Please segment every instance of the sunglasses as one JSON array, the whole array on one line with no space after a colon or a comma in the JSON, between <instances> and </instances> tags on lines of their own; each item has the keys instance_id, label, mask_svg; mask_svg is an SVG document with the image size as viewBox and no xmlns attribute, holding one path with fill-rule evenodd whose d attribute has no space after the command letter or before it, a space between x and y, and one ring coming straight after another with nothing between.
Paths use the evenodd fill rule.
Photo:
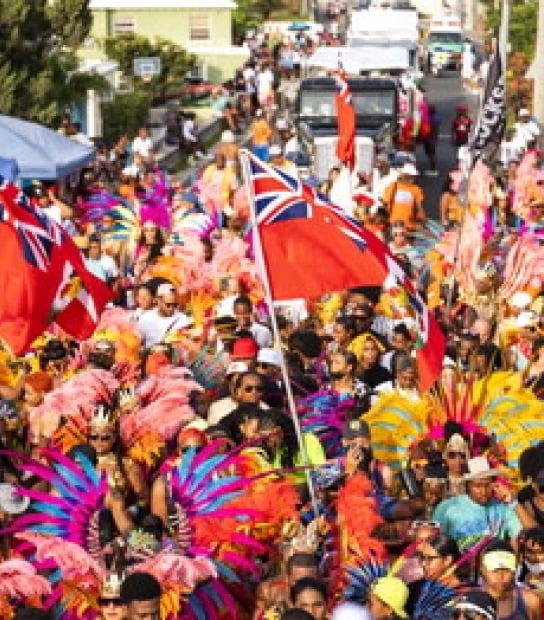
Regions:
<instances>
[{"instance_id":1,"label":"sunglasses","mask_svg":"<svg viewBox=\"0 0 544 620\"><path fill-rule=\"evenodd\" d=\"M460 459L465 460L467 455L463 452L450 451L452 452L447 452L446 457L449 459Z\"/></svg>"},{"instance_id":2,"label":"sunglasses","mask_svg":"<svg viewBox=\"0 0 544 620\"><path fill-rule=\"evenodd\" d=\"M416 556L421 563L431 562L435 560L435 559L439 559L442 557L439 555L427 555L420 553L416 554Z\"/></svg>"},{"instance_id":3,"label":"sunglasses","mask_svg":"<svg viewBox=\"0 0 544 620\"><path fill-rule=\"evenodd\" d=\"M417 529L423 527L427 527L431 528L440 529L441 527L440 523L436 521L424 520L414 520L411 525L412 529Z\"/></svg>"},{"instance_id":4,"label":"sunglasses","mask_svg":"<svg viewBox=\"0 0 544 620\"><path fill-rule=\"evenodd\" d=\"M257 362L255 367L259 367L266 370L267 369L271 368L273 365L268 363L262 362Z\"/></svg>"},{"instance_id":5,"label":"sunglasses","mask_svg":"<svg viewBox=\"0 0 544 620\"><path fill-rule=\"evenodd\" d=\"M98 599L98 603L100 607L115 606L122 606L123 604L122 599L118 597L116 598L100 598Z\"/></svg>"},{"instance_id":6,"label":"sunglasses","mask_svg":"<svg viewBox=\"0 0 544 620\"><path fill-rule=\"evenodd\" d=\"M108 441L114 438L111 434L107 435L104 435L92 434L88 436L91 441Z\"/></svg>"},{"instance_id":7,"label":"sunglasses","mask_svg":"<svg viewBox=\"0 0 544 620\"><path fill-rule=\"evenodd\" d=\"M249 385L244 387L244 392L248 393L257 392L263 392L263 387L260 385Z\"/></svg>"},{"instance_id":8,"label":"sunglasses","mask_svg":"<svg viewBox=\"0 0 544 620\"><path fill-rule=\"evenodd\" d=\"M178 302L174 302L170 303L164 303L164 306L167 308L176 308L178 304L176 303Z\"/></svg>"}]
</instances>

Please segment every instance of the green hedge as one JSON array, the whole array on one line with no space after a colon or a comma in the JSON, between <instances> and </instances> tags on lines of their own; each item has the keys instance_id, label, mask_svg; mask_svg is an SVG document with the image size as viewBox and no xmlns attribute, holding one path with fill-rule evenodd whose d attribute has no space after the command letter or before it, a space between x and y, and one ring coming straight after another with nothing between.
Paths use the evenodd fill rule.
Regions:
<instances>
[{"instance_id":1,"label":"green hedge","mask_svg":"<svg viewBox=\"0 0 544 620\"><path fill-rule=\"evenodd\" d=\"M132 92L128 93L116 94L112 102L106 102L102 103L103 135L104 139L108 145L113 145L120 136L126 133L130 138L134 136L139 128L147 125L151 103L151 98L150 94L141 92Z\"/></svg>"}]
</instances>

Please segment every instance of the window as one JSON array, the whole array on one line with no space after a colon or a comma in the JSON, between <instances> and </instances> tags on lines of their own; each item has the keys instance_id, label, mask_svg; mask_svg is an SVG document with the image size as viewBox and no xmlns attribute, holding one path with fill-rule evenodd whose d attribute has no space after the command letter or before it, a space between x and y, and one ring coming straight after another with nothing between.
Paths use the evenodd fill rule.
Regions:
<instances>
[{"instance_id":1,"label":"window","mask_svg":"<svg viewBox=\"0 0 544 620\"><path fill-rule=\"evenodd\" d=\"M115 16L113 26L113 34L135 33L136 28L135 18L131 16Z\"/></svg>"},{"instance_id":2,"label":"window","mask_svg":"<svg viewBox=\"0 0 544 620\"><path fill-rule=\"evenodd\" d=\"M210 40L211 36L210 27L210 16L205 14L194 14L189 16L189 40L194 41L205 41Z\"/></svg>"}]
</instances>

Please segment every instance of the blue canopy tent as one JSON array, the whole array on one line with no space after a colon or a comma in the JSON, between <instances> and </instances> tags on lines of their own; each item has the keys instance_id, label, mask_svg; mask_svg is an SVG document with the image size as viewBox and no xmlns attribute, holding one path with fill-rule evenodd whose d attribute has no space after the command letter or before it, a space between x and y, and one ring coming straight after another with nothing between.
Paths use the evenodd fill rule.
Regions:
<instances>
[{"instance_id":1,"label":"blue canopy tent","mask_svg":"<svg viewBox=\"0 0 544 620\"><path fill-rule=\"evenodd\" d=\"M12 183L16 182L17 178L19 174L19 170L18 165L16 160L12 158L6 158L0 157L0 176L4 179Z\"/></svg>"},{"instance_id":2,"label":"blue canopy tent","mask_svg":"<svg viewBox=\"0 0 544 620\"><path fill-rule=\"evenodd\" d=\"M44 126L5 115L0 115L0 157L14 159L19 166L19 179L38 179L49 180L58 179L68 175L75 170L88 164L94 158L94 148L89 146L78 143Z\"/></svg>"}]
</instances>

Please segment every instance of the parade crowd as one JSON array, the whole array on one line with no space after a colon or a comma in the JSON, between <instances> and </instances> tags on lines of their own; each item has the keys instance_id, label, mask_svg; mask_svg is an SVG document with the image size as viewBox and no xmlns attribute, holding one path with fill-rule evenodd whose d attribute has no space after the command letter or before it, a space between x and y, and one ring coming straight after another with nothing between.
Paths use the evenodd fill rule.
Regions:
<instances>
[{"instance_id":1,"label":"parade crowd","mask_svg":"<svg viewBox=\"0 0 544 620\"><path fill-rule=\"evenodd\" d=\"M413 155L396 169L385 154L378 155L371 176L361 175L350 212L387 247L439 323L447 342L439 373L423 386L420 349L428 345L413 297L395 282L369 287L362 269L360 285L314 298L301 298L269 304L255 255L250 216L251 202L241 171L237 133L247 123L252 153L283 174L296 176L297 134L279 102L277 71L282 72L285 98L307 42L274 44L266 39L253 46L253 59L234 78L240 104L216 103L225 127L212 159L202 161L197 180L188 187L159 168L147 130L98 150L96 161L67 192L37 180L25 189L31 205L62 225L82 252L87 270L109 286L112 297L89 340L77 341L53 323L19 358L5 349L0 352L0 619L137 620L211 619L298 620L400 619L537 620L544 614L544 395L544 179L538 147L539 129L527 109L519 110L513 158L493 169L477 163L471 174L466 197L460 187L464 151L473 121L461 105L451 127L452 146L460 149L460 170L451 172L440 198L438 222L428 219ZM437 116L431 107L423 145L431 176L436 176ZM203 152L190 120L175 130L196 160ZM318 191L329 194L341 170L333 169ZM61 130L77 135L66 118Z\"/></svg>"}]
</instances>

